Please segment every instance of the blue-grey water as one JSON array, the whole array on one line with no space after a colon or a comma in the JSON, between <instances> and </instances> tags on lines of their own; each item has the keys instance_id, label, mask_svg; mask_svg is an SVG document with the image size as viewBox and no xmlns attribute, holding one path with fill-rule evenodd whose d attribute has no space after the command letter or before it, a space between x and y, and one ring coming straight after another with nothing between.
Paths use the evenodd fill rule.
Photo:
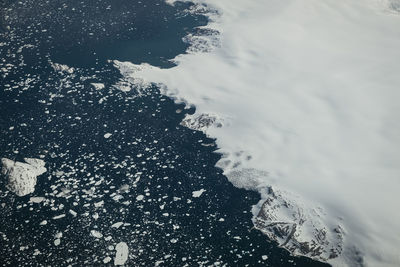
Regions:
<instances>
[{"instance_id":1,"label":"blue-grey water","mask_svg":"<svg viewBox=\"0 0 400 267\"><path fill-rule=\"evenodd\" d=\"M23 157L43 157L48 171L39 177L35 192L29 196L18 197L6 189L6 177L0 177L0 266L90 266L113 265L116 243L127 242L129 249L128 266L295 266L326 266L303 257L293 257L252 227L250 208L259 200L258 194L233 187L219 169L214 166L220 157L213 139L208 138L202 133L179 125L186 113L195 113L195 108L178 104L160 93L156 86L141 92L134 87L127 93L114 86L123 78L108 60L115 59L137 63L145 62L165 68L174 66L169 60L184 52L188 46L181 38L198 30L197 26L207 25L207 17L186 12L192 5L188 3L178 3L174 6L156 0L136 1L121 0L83 1L6 0L1 3L0 53L0 156L21 161ZM75 68L73 73L54 70L50 63L65 64ZM45 197L45 202L29 203L31 196ZM104 83L105 89L95 90L91 82ZM199 198L193 198L192 191L205 190ZM101 232L101 237L92 236L93 231ZM104 138L105 133L112 133L111 137ZM119 227L111 226L120 221Z\"/></svg>"}]
</instances>

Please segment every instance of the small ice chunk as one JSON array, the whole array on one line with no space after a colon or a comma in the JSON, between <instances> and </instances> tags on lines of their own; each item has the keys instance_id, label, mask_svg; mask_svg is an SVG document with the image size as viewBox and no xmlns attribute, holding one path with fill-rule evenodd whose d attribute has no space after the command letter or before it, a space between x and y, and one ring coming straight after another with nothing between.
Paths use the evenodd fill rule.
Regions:
<instances>
[{"instance_id":1,"label":"small ice chunk","mask_svg":"<svg viewBox=\"0 0 400 267\"><path fill-rule=\"evenodd\" d=\"M99 218L99 214L97 213L95 213L91 216L96 220Z\"/></svg>"},{"instance_id":2,"label":"small ice chunk","mask_svg":"<svg viewBox=\"0 0 400 267\"><path fill-rule=\"evenodd\" d=\"M118 223L114 223L114 224L110 226L113 228L117 228L117 229L124 223L122 222L116 222Z\"/></svg>"},{"instance_id":3,"label":"small ice chunk","mask_svg":"<svg viewBox=\"0 0 400 267\"><path fill-rule=\"evenodd\" d=\"M144 196L142 195L138 195L136 198L137 201L140 201L144 199Z\"/></svg>"},{"instance_id":4,"label":"small ice chunk","mask_svg":"<svg viewBox=\"0 0 400 267\"><path fill-rule=\"evenodd\" d=\"M192 197L197 198L201 196L205 191L206 193L206 190L205 189L201 189L197 191L193 191L192 193Z\"/></svg>"},{"instance_id":5,"label":"small ice chunk","mask_svg":"<svg viewBox=\"0 0 400 267\"><path fill-rule=\"evenodd\" d=\"M77 216L77 212L75 212L75 211L70 209L69 212L72 216L76 217Z\"/></svg>"},{"instance_id":6,"label":"small ice chunk","mask_svg":"<svg viewBox=\"0 0 400 267\"><path fill-rule=\"evenodd\" d=\"M163 263L165 262L162 260L160 260L155 262L155 266L159 266Z\"/></svg>"},{"instance_id":7,"label":"small ice chunk","mask_svg":"<svg viewBox=\"0 0 400 267\"><path fill-rule=\"evenodd\" d=\"M94 206L97 208L102 207L104 205L104 201L103 200L95 203L94 202Z\"/></svg>"},{"instance_id":8,"label":"small ice chunk","mask_svg":"<svg viewBox=\"0 0 400 267\"><path fill-rule=\"evenodd\" d=\"M64 235L63 234L62 232L58 232L55 236L55 238L60 238Z\"/></svg>"},{"instance_id":9,"label":"small ice chunk","mask_svg":"<svg viewBox=\"0 0 400 267\"><path fill-rule=\"evenodd\" d=\"M262 255L262 260L267 260L268 258L268 256L266 255Z\"/></svg>"},{"instance_id":10,"label":"small ice chunk","mask_svg":"<svg viewBox=\"0 0 400 267\"><path fill-rule=\"evenodd\" d=\"M51 219L55 220L60 219L66 216L65 214L61 214L56 216L55 216Z\"/></svg>"},{"instance_id":11,"label":"small ice chunk","mask_svg":"<svg viewBox=\"0 0 400 267\"><path fill-rule=\"evenodd\" d=\"M103 263L106 264L110 262L111 260L111 258L107 256L107 257L103 259Z\"/></svg>"},{"instance_id":12,"label":"small ice chunk","mask_svg":"<svg viewBox=\"0 0 400 267\"><path fill-rule=\"evenodd\" d=\"M30 197L30 198L29 202L32 203L40 203L46 199L43 197Z\"/></svg>"},{"instance_id":13,"label":"small ice chunk","mask_svg":"<svg viewBox=\"0 0 400 267\"><path fill-rule=\"evenodd\" d=\"M60 245L61 241L62 240L58 238L54 240L54 245L56 246Z\"/></svg>"},{"instance_id":14,"label":"small ice chunk","mask_svg":"<svg viewBox=\"0 0 400 267\"><path fill-rule=\"evenodd\" d=\"M102 83L91 83L91 84L96 90L100 90L105 88L105 85Z\"/></svg>"},{"instance_id":15,"label":"small ice chunk","mask_svg":"<svg viewBox=\"0 0 400 267\"><path fill-rule=\"evenodd\" d=\"M44 226L42 225L47 225L47 220L43 220L40 224L40 225Z\"/></svg>"},{"instance_id":16,"label":"small ice chunk","mask_svg":"<svg viewBox=\"0 0 400 267\"><path fill-rule=\"evenodd\" d=\"M114 265L124 265L128 258L129 250L129 249L126 243L125 242L121 242L116 245L116 251L114 261Z\"/></svg>"},{"instance_id":17,"label":"small ice chunk","mask_svg":"<svg viewBox=\"0 0 400 267\"><path fill-rule=\"evenodd\" d=\"M91 230L91 235L96 238L102 238L103 236L101 232L100 234L100 232L95 230Z\"/></svg>"},{"instance_id":18,"label":"small ice chunk","mask_svg":"<svg viewBox=\"0 0 400 267\"><path fill-rule=\"evenodd\" d=\"M71 74L76 70L72 67L70 67L66 65L55 63L51 63L51 65L55 71L61 72L65 72L69 74Z\"/></svg>"},{"instance_id":19,"label":"small ice chunk","mask_svg":"<svg viewBox=\"0 0 400 267\"><path fill-rule=\"evenodd\" d=\"M123 198L123 196L119 195L114 195L116 196L112 197L113 200L118 202L119 200Z\"/></svg>"},{"instance_id":20,"label":"small ice chunk","mask_svg":"<svg viewBox=\"0 0 400 267\"><path fill-rule=\"evenodd\" d=\"M104 133L104 138L108 139L109 138L113 135L110 133L106 133L105 135Z\"/></svg>"}]
</instances>

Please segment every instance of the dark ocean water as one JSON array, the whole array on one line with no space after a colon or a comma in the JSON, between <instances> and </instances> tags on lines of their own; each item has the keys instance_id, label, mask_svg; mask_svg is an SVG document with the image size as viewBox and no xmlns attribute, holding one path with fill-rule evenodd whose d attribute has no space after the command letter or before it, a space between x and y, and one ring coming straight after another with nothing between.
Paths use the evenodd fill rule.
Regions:
<instances>
[{"instance_id":1,"label":"dark ocean water","mask_svg":"<svg viewBox=\"0 0 400 267\"><path fill-rule=\"evenodd\" d=\"M179 125L186 113L195 113L194 107L186 107L162 95L156 86L143 91L135 89L125 93L115 86L122 78L117 69L106 60L115 59L137 63L145 62L165 68L174 66L169 60L189 48L181 39L189 33L196 33L196 27L207 24L207 17L187 12L193 5L183 2L171 7L162 1L129 1L125 0L89 1L3 1L0 40L0 156L21 161L23 157L44 158L48 171L39 177L35 192L30 196L18 197L5 189L6 177L0 178L0 265L5 266L90 266L113 265L116 243L127 242L129 249L128 266L224 266L326 266L303 257L291 257L287 251L279 248L258 231L252 229L250 208L259 200L258 194L233 187L219 169L214 167L219 158L214 141L200 132ZM50 63L66 64L75 68L73 73L55 70ZM29 203L31 196L45 197L45 202ZM106 88L96 91L91 82L103 83ZM199 198L193 197L192 191L205 190ZM112 260L108 263L103 263L108 256ZM107 133L113 134L108 138L103 137ZM120 221L119 227L111 226Z\"/></svg>"}]
</instances>

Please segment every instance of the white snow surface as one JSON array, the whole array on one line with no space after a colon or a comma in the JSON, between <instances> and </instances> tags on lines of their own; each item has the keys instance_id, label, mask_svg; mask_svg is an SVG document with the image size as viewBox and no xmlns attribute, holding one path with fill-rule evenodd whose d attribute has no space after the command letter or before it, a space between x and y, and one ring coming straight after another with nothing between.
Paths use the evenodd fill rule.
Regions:
<instances>
[{"instance_id":1,"label":"white snow surface","mask_svg":"<svg viewBox=\"0 0 400 267\"><path fill-rule=\"evenodd\" d=\"M8 178L7 189L13 192L19 196L24 196L30 194L34 192L37 181L37 176L38 176L46 172L45 163L42 159L28 158L24 158L25 163L11 160L6 158L1 158L2 168L2 174Z\"/></svg>"},{"instance_id":2,"label":"white snow surface","mask_svg":"<svg viewBox=\"0 0 400 267\"><path fill-rule=\"evenodd\" d=\"M198 0L218 10L220 14L208 27L221 31L221 44L209 53L192 52L175 58L179 66L169 69L161 69L152 66L115 62L115 66L121 69L127 80L136 81L142 86L151 82L164 85L165 93L195 106L197 114L212 114L227 122L221 128L212 124L203 131L215 138L224 156L218 164L236 186L260 191L263 197L268 186L279 192L290 192L288 196L280 195L280 199L298 199L308 222L297 226L301 229L300 241L312 241L313 224L329 232L328 238L338 225L343 233L343 250L338 258L326 259L335 266L400 266L400 215L398 211L400 178L400 74L400 0L350 0L346 1L326 0L275 0L221 1ZM286 210L275 210L277 219L291 220ZM265 198L253 211L256 216ZM297 210L296 201L290 201L293 210Z\"/></svg>"}]
</instances>

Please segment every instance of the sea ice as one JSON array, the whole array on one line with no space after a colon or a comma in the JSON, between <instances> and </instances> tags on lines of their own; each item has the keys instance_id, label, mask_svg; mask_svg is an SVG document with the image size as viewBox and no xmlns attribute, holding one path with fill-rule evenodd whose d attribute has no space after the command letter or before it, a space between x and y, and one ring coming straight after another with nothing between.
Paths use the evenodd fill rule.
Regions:
<instances>
[{"instance_id":1,"label":"sea ice","mask_svg":"<svg viewBox=\"0 0 400 267\"><path fill-rule=\"evenodd\" d=\"M46 199L43 197L31 197L29 201L29 202L34 203L40 203L44 201Z\"/></svg>"},{"instance_id":2,"label":"sea ice","mask_svg":"<svg viewBox=\"0 0 400 267\"><path fill-rule=\"evenodd\" d=\"M192 193L192 197L197 198L201 196L206 190L205 189L201 189L197 191L193 191Z\"/></svg>"},{"instance_id":3,"label":"sea ice","mask_svg":"<svg viewBox=\"0 0 400 267\"><path fill-rule=\"evenodd\" d=\"M56 246L60 245L61 241L62 240L58 238L54 240L54 245Z\"/></svg>"},{"instance_id":4,"label":"sea ice","mask_svg":"<svg viewBox=\"0 0 400 267\"><path fill-rule=\"evenodd\" d=\"M55 216L51 219L56 220L66 217L65 216L67 215L63 214L62 214Z\"/></svg>"},{"instance_id":5,"label":"sea ice","mask_svg":"<svg viewBox=\"0 0 400 267\"><path fill-rule=\"evenodd\" d=\"M125 242L121 242L116 245L116 251L114 261L114 265L124 265L128 258L129 250L129 249L126 243Z\"/></svg>"},{"instance_id":6,"label":"sea ice","mask_svg":"<svg viewBox=\"0 0 400 267\"><path fill-rule=\"evenodd\" d=\"M102 238L103 236L103 234L98 231L94 230L90 230L92 231L90 232L93 237L98 238Z\"/></svg>"},{"instance_id":7,"label":"sea ice","mask_svg":"<svg viewBox=\"0 0 400 267\"><path fill-rule=\"evenodd\" d=\"M96 90L100 90L105 88L105 85L102 83L91 83L91 84Z\"/></svg>"},{"instance_id":8,"label":"sea ice","mask_svg":"<svg viewBox=\"0 0 400 267\"><path fill-rule=\"evenodd\" d=\"M72 216L76 217L77 216L77 212L75 212L75 211L70 209L69 212Z\"/></svg>"},{"instance_id":9,"label":"sea ice","mask_svg":"<svg viewBox=\"0 0 400 267\"><path fill-rule=\"evenodd\" d=\"M34 192L37 181L37 176L38 176L46 172L45 163L43 160L31 158L24 158L26 163L11 160L6 158L2 158L2 173L8 177L8 181L7 188L14 193L19 196L24 196Z\"/></svg>"},{"instance_id":10,"label":"sea ice","mask_svg":"<svg viewBox=\"0 0 400 267\"><path fill-rule=\"evenodd\" d=\"M118 229L122 224L123 226L123 222L118 222L111 225L112 228L117 228Z\"/></svg>"},{"instance_id":11,"label":"sea ice","mask_svg":"<svg viewBox=\"0 0 400 267\"><path fill-rule=\"evenodd\" d=\"M51 65L55 71L61 72L65 72L69 74L71 74L76 70L72 67L69 67L69 66L57 63L51 63Z\"/></svg>"}]
</instances>

